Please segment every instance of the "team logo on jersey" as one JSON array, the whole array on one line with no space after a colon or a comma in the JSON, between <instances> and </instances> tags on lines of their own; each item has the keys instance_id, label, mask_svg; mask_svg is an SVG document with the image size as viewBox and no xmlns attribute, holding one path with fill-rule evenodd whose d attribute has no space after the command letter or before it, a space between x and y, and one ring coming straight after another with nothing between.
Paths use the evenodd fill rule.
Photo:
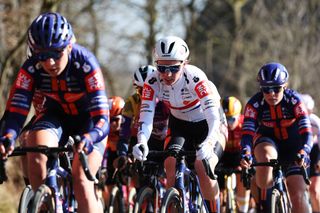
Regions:
<instances>
[{"instance_id":1,"label":"team logo on jersey","mask_svg":"<svg viewBox=\"0 0 320 213\"><path fill-rule=\"evenodd\" d=\"M247 105L245 109L245 111L244 116L247 117L251 118L256 119L257 115L257 111L250 105Z\"/></svg>"},{"instance_id":2,"label":"team logo on jersey","mask_svg":"<svg viewBox=\"0 0 320 213\"><path fill-rule=\"evenodd\" d=\"M152 79L149 79L148 83L152 85L153 84L158 80L154 77L150 78Z\"/></svg>"},{"instance_id":3,"label":"team logo on jersey","mask_svg":"<svg viewBox=\"0 0 320 213\"><path fill-rule=\"evenodd\" d=\"M196 84L199 80L199 77L195 76L194 78L193 76L193 80Z\"/></svg>"},{"instance_id":4,"label":"team logo on jersey","mask_svg":"<svg viewBox=\"0 0 320 213\"><path fill-rule=\"evenodd\" d=\"M154 95L154 91L151 86L150 86L146 84L144 84L143 92L142 95L142 99L145 100L149 100L149 101L153 100Z\"/></svg>"},{"instance_id":5,"label":"team logo on jersey","mask_svg":"<svg viewBox=\"0 0 320 213\"><path fill-rule=\"evenodd\" d=\"M29 73L28 74L25 70L21 69L18 75L15 83L15 87L19 89L24 89L30 91L31 91L33 82L33 80Z\"/></svg>"},{"instance_id":6,"label":"team logo on jersey","mask_svg":"<svg viewBox=\"0 0 320 213\"><path fill-rule=\"evenodd\" d=\"M33 73L35 72L35 68L32 66L30 66L27 68L28 72Z\"/></svg>"},{"instance_id":7,"label":"team logo on jersey","mask_svg":"<svg viewBox=\"0 0 320 213\"><path fill-rule=\"evenodd\" d=\"M101 72L98 72L96 69L95 71L91 73L87 76L86 76L85 80L87 89L89 92L92 92L100 90L104 90L104 80Z\"/></svg>"},{"instance_id":8,"label":"team logo on jersey","mask_svg":"<svg viewBox=\"0 0 320 213\"><path fill-rule=\"evenodd\" d=\"M82 67L85 73L87 73L91 70L91 66L85 63Z\"/></svg>"},{"instance_id":9,"label":"team logo on jersey","mask_svg":"<svg viewBox=\"0 0 320 213\"><path fill-rule=\"evenodd\" d=\"M197 94L200 99L210 94L210 90L206 82L204 81L202 81L196 85L195 90Z\"/></svg>"},{"instance_id":10,"label":"team logo on jersey","mask_svg":"<svg viewBox=\"0 0 320 213\"><path fill-rule=\"evenodd\" d=\"M304 116L307 115L307 111L305 107L302 103L300 103L294 107L294 110L296 117Z\"/></svg>"},{"instance_id":11,"label":"team logo on jersey","mask_svg":"<svg viewBox=\"0 0 320 213\"><path fill-rule=\"evenodd\" d=\"M80 67L80 63L76 61L75 63L74 61L74 65L76 68L77 69L81 68Z\"/></svg>"}]
</instances>

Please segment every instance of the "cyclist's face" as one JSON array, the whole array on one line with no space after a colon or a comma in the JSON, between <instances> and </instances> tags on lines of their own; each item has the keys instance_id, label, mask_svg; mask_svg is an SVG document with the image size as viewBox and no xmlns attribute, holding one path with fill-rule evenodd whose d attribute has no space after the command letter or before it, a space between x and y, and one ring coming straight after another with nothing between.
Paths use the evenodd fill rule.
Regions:
<instances>
[{"instance_id":1,"label":"cyclist's face","mask_svg":"<svg viewBox=\"0 0 320 213\"><path fill-rule=\"evenodd\" d=\"M157 63L157 67L159 74L160 72L160 77L166 85L172 85L178 81L182 75L182 69L184 65L184 62L179 61L175 60L174 61L170 60L158 60ZM164 69L165 70L160 70L160 68Z\"/></svg>"},{"instance_id":2,"label":"cyclist's face","mask_svg":"<svg viewBox=\"0 0 320 213\"><path fill-rule=\"evenodd\" d=\"M56 59L52 58L49 58L43 61L39 61L44 70L52 77L55 77L60 75L64 70L67 65L68 61L68 56L71 51L72 47L73 46L69 45L61 52L61 54L60 58Z\"/></svg>"},{"instance_id":3,"label":"cyclist's face","mask_svg":"<svg viewBox=\"0 0 320 213\"><path fill-rule=\"evenodd\" d=\"M263 94L264 98L269 105L274 106L280 103L283 97L285 87L282 87L279 91L275 92L276 91L267 92L269 93L263 92Z\"/></svg>"},{"instance_id":4,"label":"cyclist's face","mask_svg":"<svg viewBox=\"0 0 320 213\"><path fill-rule=\"evenodd\" d=\"M119 116L115 116L111 118L110 119L110 132L115 132L120 130L121 123L122 119L121 115Z\"/></svg>"}]
</instances>

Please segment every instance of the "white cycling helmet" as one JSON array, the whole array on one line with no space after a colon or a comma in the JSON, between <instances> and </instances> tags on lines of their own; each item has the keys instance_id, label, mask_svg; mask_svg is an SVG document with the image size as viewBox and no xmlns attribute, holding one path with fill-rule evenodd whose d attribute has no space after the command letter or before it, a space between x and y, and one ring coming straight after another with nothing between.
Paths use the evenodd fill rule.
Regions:
<instances>
[{"instance_id":1,"label":"white cycling helmet","mask_svg":"<svg viewBox=\"0 0 320 213\"><path fill-rule=\"evenodd\" d=\"M174 36L167 36L157 41L154 51L155 61L162 60L176 60L183 61L187 59L189 55L189 49L185 41L178 37Z\"/></svg>"},{"instance_id":2,"label":"white cycling helmet","mask_svg":"<svg viewBox=\"0 0 320 213\"><path fill-rule=\"evenodd\" d=\"M144 82L148 75L155 71L157 69L153 66L149 65L145 66L142 66L137 69L134 73L133 79L134 83L134 85L141 87L143 87Z\"/></svg>"},{"instance_id":3,"label":"white cycling helmet","mask_svg":"<svg viewBox=\"0 0 320 213\"><path fill-rule=\"evenodd\" d=\"M308 94L300 94L301 99L302 101L305 105L308 111L313 111L315 104L315 103L312 97Z\"/></svg>"}]
</instances>

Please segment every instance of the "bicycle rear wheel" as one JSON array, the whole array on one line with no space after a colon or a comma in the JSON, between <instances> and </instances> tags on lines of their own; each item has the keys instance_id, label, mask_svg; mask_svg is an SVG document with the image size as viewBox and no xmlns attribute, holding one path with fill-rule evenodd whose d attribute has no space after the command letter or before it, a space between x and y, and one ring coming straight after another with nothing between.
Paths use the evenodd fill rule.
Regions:
<instances>
[{"instance_id":1,"label":"bicycle rear wheel","mask_svg":"<svg viewBox=\"0 0 320 213\"><path fill-rule=\"evenodd\" d=\"M287 213L291 212L290 209L290 207L287 195L284 193L279 192L279 190L275 189L273 189L271 199L271 213Z\"/></svg>"},{"instance_id":2,"label":"bicycle rear wheel","mask_svg":"<svg viewBox=\"0 0 320 213\"><path fill-rule=\"evenodd\" d=\"M136 198L135 204L134 207L134 213L140 213L144 212L146 213L153 212L157 212L157 210L155 206L155 203L154 192L152 188L144 186L139 192Z\"/></svg>"},{"instance_id":3,"label":"bicycle rear wheel","mask_svg":"<svg viewBox=\"0 0 320 213\"><path fill-rule=\"evenodd\" d=\"M184 213L183 203L182 199L178 190L174 188L171 188L167 191L166 191L165 195L162 201L160 213L175 212L180 213Z\"/></svg>"},{"instance_id":4,"label":"bicycle rear wheel","mask_svg":"<svg viewBox=\"0 0 320 213\"><path fill-rule=\"evenodd\" d=\"M32 199L34 194L32 189L30 185L29 185L25 187L21 195L19 203L18 212L19 213L25 213L30 212L31 207L32 203Z\"/></svg>"},{"instance_id":5,"label":"bicycle rear wheel","mask_svg":"<svg viewBox=\"0 0 320 213\"><path fill-rule=\"evenodd\" d=\"M36 212L34 213L41 212L41 213L48 212L55 212L55 205L54 196L51 189L46 185L44 184L42 184L35 193L33 202L31 210L31 212Z\"/></svg>"}]
</instances>

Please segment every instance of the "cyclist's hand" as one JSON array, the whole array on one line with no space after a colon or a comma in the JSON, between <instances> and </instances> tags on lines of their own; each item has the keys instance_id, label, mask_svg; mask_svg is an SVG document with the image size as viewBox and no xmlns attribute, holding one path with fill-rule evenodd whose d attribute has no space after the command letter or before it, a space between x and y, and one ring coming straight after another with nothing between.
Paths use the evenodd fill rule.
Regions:
<instances>
[{"instance_id":1,"label":"cyclist's hand","mask_svg":"<svg viewBox=\"0 0 320 213\"><path fill-rule=\"evenodd\" d=\"M136 144L133 148L133 152L132 152L135 158L140 161L144 161L147 160L147 157L149 150L147 143L144 142Z\"/></svg>"},{"instance_id":2,"label":"cyclist's hand","mask_svg":"<svg viewBox=\"0 0 320 213\"><path fill-rule=\"evenodd\" d=\"M13 152L14 148L15 140L14 142L13 135L9 133L1 137L0 138L0 152L2 156L2 159L7 159L8 155L9 155Z\"/></svg>"},{"instance_id":3,"label":"cyclist's hand","mask_svg":"<svg viewBox=\"0 0 320 213\"><path fill-rule=\"evenodd\" d=\"M242 149L241 154L241 159L240 163L241 167L245 168L249 168L252 163L252 158L253 160L252 155L251 148L250 146L246 146Z\"/></svg>"},{"instance_id":4,"label":"cyclist's hand","mask_svg":"<svg viewBox=\"0 0 320 213\"><path fill-rule=\"evenodd\" d=\"M90 135L86 134L82 135L80 141L77 145L76 143L76 149L78 153L82 151L83 150L87 155L91 153L93 150L93 141L91 139Z\"/></svg>"},{"instance_id":5,"label":"cyclist's hand","mask_svg":"<svg viewBox=\"0 0 320 213\"><path fill-rule=\"evenodd\" d=\"M124 169L128 161L128 160L127 156L120 156L116 158L113 162L113 167L119 170L120 171Z\"/></svg>"},{"instance_id":6,"label":"cyclist's hand","mask_svg":"<svg viewBox=\"0 0 320 213\"><path fill-rule=\"evenodd\" d=\"M214 141L211 139L206 139L204 142L199 145L199 148L196 153L196 156L198 160L209 159L213 156L214 152Z\"/></svg>"},{"instance_id":7,"label":"cyclist's hand","mask_svg":"<svg viewBox=\"0 0 320 213\"><path fill-rule=\"evenodd\" d=\"M302 149L298 152L297 157L297 161L296 161L299 166L308 167L310 164L310 158L308 153L303 149Z\"/></svg>"}]
</instances>

